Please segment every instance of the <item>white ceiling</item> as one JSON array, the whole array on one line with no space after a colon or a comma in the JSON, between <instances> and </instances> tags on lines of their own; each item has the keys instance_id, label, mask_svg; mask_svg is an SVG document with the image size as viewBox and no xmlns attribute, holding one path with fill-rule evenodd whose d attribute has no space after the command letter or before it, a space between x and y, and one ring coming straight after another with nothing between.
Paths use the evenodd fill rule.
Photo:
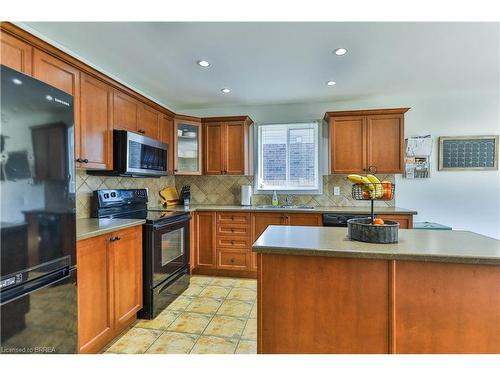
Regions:
<instances>
[{"instance_id":1,"label":"white ceiling","mask_svg":"<svg viewBox=\"0 0 500 375\"><path fill-rule=\"evenodd\" d=\"M430 94L467 90L482 90L499 89L499 23L233 23L190 23L184 22L132 23L90 22L86 23L26 22L19 25L38 33L161 103L175 110L241 105L251 105L345 100L369 95ZM338 47L345 47L349 52L340 58L331 52ZM212 65L204 70L195 63L200 59L208 60ZM219 92L222 87L229 87L232 91L229 95ZM325 86L330 79L338 83L332 87Z\"/></svg>"}]
</instances>

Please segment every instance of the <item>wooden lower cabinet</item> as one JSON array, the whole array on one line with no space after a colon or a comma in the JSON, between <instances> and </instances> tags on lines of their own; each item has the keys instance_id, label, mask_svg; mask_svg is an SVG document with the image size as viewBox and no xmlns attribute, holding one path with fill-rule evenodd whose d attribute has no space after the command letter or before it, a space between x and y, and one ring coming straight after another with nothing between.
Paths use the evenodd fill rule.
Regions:
<instances>
[{"instance_id":1,"label":"wooden lower cabinet","mask_svg":"<svg viewBox=\"0 0 500 375\"><path fill-rule=\"evenodd\" d=\"M217 263L217 267L221 269L238 270L247 270L249 267L249 259L250 257L248 251L237 251L226 249L219 249L217 253L218 253Z\"/></svg>"},{"instance_id":2,"label":"wooden lower cabinet","mask_svg":"<svg viewBox=\"0 0 500 375\"><path fill-rule=\"evenodd\" d=\"M79 241L77 245L78 291L78 349L80 353L97 353L124 329L135 320L136 314L142 307L142 226L130 228Z\"/></svg>"},{"instance_id":3,"label":"wooden lower cabinet","mask_svg":"<svg viewBox=\"0 0 500 375\"><path fill-rule=\"evenodd\" d=\"M259 254L258 289L258 353L275 354L290 354L301 353L306 354L387 353L389 344L388 263L383 260L374 260L267 254Z\"/></svg>"},{"instance_id":4,"label":"wooden lower cabinet","mask_svg":"<svg viewBox=\"0 0 500 375\"><path fill-rule=\"evenodd\" d=\"M413 261L283 255L267 253L258 253L257 315L257 352L265 354L360 353L423 354L500 354L500 269L498 265L448 263L429 261ZM286 315L282 312L286 305Z\"/></svg>"},{"instance_id":5,"label":"wooden lower cabinet","mask_svg":"<svg viewBox=\"0 0 500 375\"><path fill-rule=\"evenodd\" d=\"M195 254L196 262L195 267L198 269L208 268L209 269L216 268L216 256L215 251L216 247L215 242L215 229L216 227L215 212L195 212L196 228L195 238L196 244Z\"/></svg>"},{"instance_id":6,"label":"wooden lower cabinet","mask_svg":"<svg viewBox=\"0 0 500 375\"><path fill-rule=\"evenodd\" d=\"M132 318L134 318L136 314L142 307L142 293L143 289L142 280L142 237L136 229L133 229L114 233L114 240L110 241L109 253L112 260L114 307L114 313L116 328L120 330L126 327L126 323ZM139 227L141 231L143 227Z\"/></svg>"},{"instance_id":7,"label":"wooden lower cabinet","mask_svg":"<svg viewBox=\"0 0 500 375\"><path fill-rule=\"evenodd\" d=\"M400 229L413 229L413 215L388 215L382 214L380 215L376 215L376 216L381 218L384 220L391 220L400 223Z\"/></svg>"},{"instance_id":8,"label":"wooden lower cabinet","mask_svg":"<svg viewBox=\"0 0 500 375\"><path fill-rule=\"evenodd\" d=\"M288 220L287 225L296 226L322 226L323 219L322 214L317 214L309 213L305 214L299 213L291 213L287 215Z\"/></svg>"},{"instance_id":9,"label":"wooden lower cabinet","mask_svg":"<svg viewBox=\"0 0 500 375\"><path fill-rule=\"evenodd\" d=\"M109 240L107 236L101 236L78 242L77 256L78 276L78 348L80 353L96 353L110 341L113 337L113 313L112 294L111 267L107 250Z\"/></svg>"},{"instance_id":10,"label":"wooden lower cabinet","mask_svg":"<svg viewBox=\"0 0 500 375\"><path fill-rule=\"evenodd\" d=\"M208 212L200 211L195 213L195 242L194 251L196 260L192 273L241 277L256 277L257 267L257 255L250 250L255 241L269 225L287 225L322 226L322 215L313 213L260 212L232 212L226 211Z\"/></svg>"},{"instance_id":11,"label":"wooden lower cabinet","mask_svg":"<svg viewBox=\"0 0 500 375\"><path fill-rule=\"evenodd\" d=\"M432 353L437 354L459 354L500 353L500 267L496 265L463 264L431 262L397 261L394 266L394 293L393 297L395 309L394 336L392 352L402 354Z\"/></svg>"}]
</instances>

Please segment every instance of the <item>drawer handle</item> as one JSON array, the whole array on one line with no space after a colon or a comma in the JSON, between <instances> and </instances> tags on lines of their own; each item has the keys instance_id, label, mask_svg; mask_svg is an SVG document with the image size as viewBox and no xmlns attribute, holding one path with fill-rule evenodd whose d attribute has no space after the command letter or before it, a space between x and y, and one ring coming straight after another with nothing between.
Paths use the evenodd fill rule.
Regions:
<instances>
[{"instance_id":1,"label":"drawer handle","mask_svg":"<svg viewBox=\"0 0 500 375\"><path fill-rule=\"evenodd\" d=\"M122 239L118 236L114 236L110 238L110 241L116 241Z\"/></svg>"}]
</instances>

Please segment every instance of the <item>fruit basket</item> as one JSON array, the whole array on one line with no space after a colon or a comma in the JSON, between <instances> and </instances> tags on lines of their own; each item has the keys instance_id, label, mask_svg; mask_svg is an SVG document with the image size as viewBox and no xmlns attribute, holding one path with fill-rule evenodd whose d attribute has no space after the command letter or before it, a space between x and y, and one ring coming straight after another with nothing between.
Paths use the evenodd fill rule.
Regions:
<instances>
[{"instance_id":1,"label":"fruit basket","mask_svg":"<svg viewBox=\"0 0 500 375\"><path fill-rule=\"evenodd\" d=\"M380 181L373 175L362 176L356 175L349 175L348 179L354 183L352 187L352 195L355 200L370 200L371 206L370 217L366 218L355 218L348 220L348 237L353 240L377 243L393 243L398 242L398 235L399 223L388 220L385 221L379 218L375 218L374 207L374 201L379 200L388 201L394 198L395 185L388 181Z\"/></svg>"}]
</instances>

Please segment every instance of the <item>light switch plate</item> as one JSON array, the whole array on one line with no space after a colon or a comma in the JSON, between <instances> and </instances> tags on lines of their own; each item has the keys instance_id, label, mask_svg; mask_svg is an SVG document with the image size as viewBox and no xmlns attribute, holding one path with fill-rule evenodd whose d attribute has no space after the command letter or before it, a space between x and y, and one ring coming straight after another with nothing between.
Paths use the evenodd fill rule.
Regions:
<instances>
[{"instance_id":1,"label":"light switch plate","mask_svg":"<svg viewBox=\"0 0 500 375\"><path fill-rule=\"evenodd\" d=\"M334 195L338 196L339 194L340 196L340 187L338 186L334 186Z\"/></svg>"}]
</instances>

